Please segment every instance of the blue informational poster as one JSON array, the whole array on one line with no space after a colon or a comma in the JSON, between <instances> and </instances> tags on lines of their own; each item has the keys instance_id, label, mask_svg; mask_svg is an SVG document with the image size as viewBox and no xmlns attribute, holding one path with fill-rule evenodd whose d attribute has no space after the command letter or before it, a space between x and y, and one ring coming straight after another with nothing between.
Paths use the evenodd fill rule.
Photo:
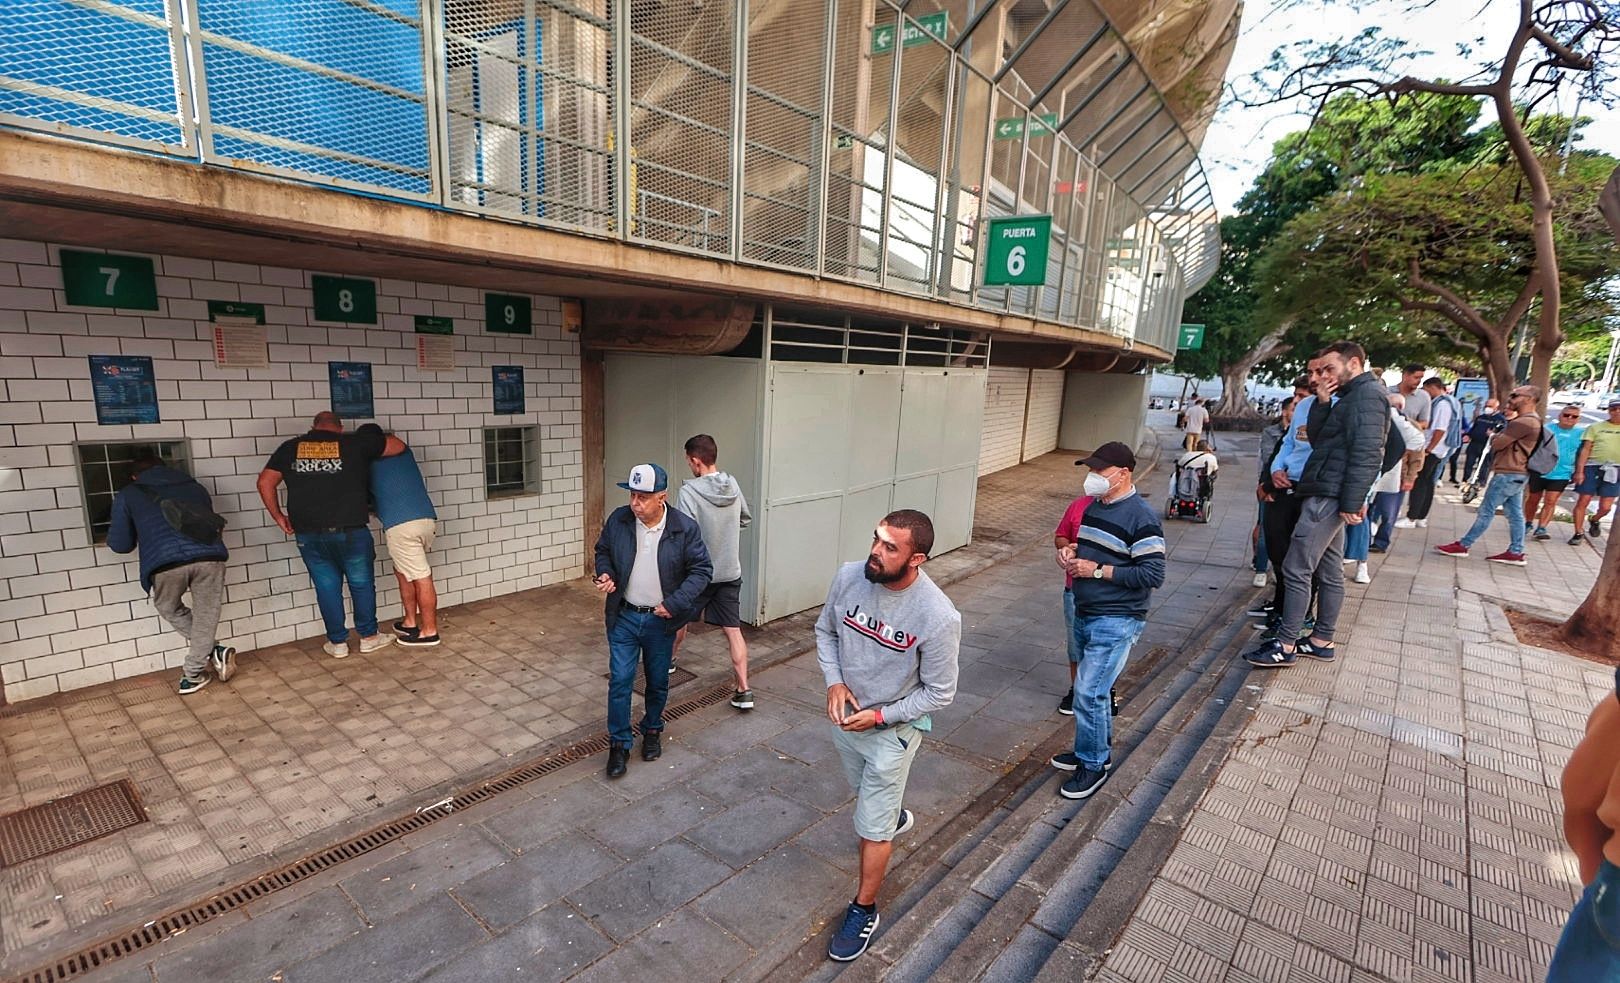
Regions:
<instances>
[{"instance_id":1,"label":"blue informational poster","mask_svg":"<svg viewBox=\"0 0 1620 983\"><path fill-rule=\"evenodd\" d=\"M373 396L372 367L370 363L331 361L329 367L332 411L342 419L371 419L375 417Z\"/></svg>"},{"instance_id":2,"label":"blue informational poster","mask_svg":"<svg viewBox=\"0 0 1620 983\"><path fill-rule=\"evenodd\" d=\"M525 413L524 375L522 366L509 366L492 366L494 413L503 415L520 414Z\"/></svg>"},{"instance_id":3,"label":"blue informational poster","mask_svg":"<svg viewBox=\"0 0 1620 983\"><path fill-rule=\"evenodd\" d=\"M1472 377L1470 378L1459 378L1454 388L1454 394L1462 407L1464 423L1469 424L1478 413L1490 395L1490 385L1487 379Z\"/></svg>"},{"instance_id":4,"label":"blue informational poster","mask_svg":"<svg viewBox=\"0 0 1620 983\"><path fill-rule=\"evenodd\" d=\"M160 422L152 358L143 356L88 355L98 424L104 425L133 424L147 424Z\"/></svg>"}]
</instances>

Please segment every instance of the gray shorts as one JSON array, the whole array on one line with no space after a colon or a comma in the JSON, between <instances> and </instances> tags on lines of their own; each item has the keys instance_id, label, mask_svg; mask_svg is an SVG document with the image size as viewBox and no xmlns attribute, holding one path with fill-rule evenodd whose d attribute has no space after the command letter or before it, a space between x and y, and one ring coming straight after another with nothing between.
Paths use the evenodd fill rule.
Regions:
<instances>
[{"instance_id":1,"label":"gray shorts","mask_svg":"<svg viewBox=\"0 0 1620 983\"><path fill-rule=\"evenodd\" d=\"M911 765L921 744L923 732L908 721L881 729L853 732L834 727L834 739L850 784L856 795L854 825L857 835L863 839L875 841L888 841L893 838L900 814L907 779Z\"/></svg>"}]
</instances>

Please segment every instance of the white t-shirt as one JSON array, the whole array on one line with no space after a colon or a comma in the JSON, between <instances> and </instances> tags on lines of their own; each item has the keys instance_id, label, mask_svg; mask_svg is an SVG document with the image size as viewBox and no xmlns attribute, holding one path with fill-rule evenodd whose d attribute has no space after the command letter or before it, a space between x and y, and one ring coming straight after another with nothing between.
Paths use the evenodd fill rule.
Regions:
<instances>
[{"instance_id":1,"label":"white t-shirt","mask_svg":"<svg viewBox=\"0 0 1620 983\"><path fill-rule=\"evenodd\" d=\"M639 519L634 520L637 539L637 553L626 588L625 599L631 604L641 607L654 607L662 603L663 595L657 560L657 548L667 526L668 505L656 526L649 527Z\"/></svg>"},{"instance_id":2,"label":"white t-shirt","mask_svg":"<svg viewBox=\"0 0 1620 983\"><path fill-rule=\"evenodd\" d=\"M1193 405L1186 410L1185 431L1190 434L1201 434L1209 418L1208 411L1201 405Z\"/></svg>"},{"instance_id":3,"label":"white t-shirt","mask_svg":"<svg viewBox=\"0 0 1620 983\"><path fill-rule=\"evenodd\" d=\"M1431 436L1435 433L1446 434L1449 429L1454 408L1450 399L1437 399L1432 401L1430 421L1427 433ZM1443 436L1428 452L1434 456L1442 458L1447 457L1453 448L1447 447L1446 440Z\"/></svg>"},{"instance_id":4,"label":"white t-shirt","mask_svg":"<svg viewBox=\"0 0 1620 983\"><path fill-rule=\"evenodd\" d=\"M1211 452L1194 450L1183 454L1178 461L1178 467L1200 467L1206 469L1209 474L1214 475L1218 470L1219 466L1215 455Z\"/></svg>"}]
</instances>

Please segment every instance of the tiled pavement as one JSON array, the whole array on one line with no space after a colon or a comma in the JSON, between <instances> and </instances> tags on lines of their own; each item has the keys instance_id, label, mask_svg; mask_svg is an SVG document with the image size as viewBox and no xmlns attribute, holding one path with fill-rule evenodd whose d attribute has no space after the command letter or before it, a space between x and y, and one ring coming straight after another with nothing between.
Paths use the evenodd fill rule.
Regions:
<instances>
[{"instance_id":1,"label":"tiled pavement","mask_svg":"<svg viewBox=\"0 0 1620 983\"><path fill-rule=\"evenodd\" d=\"M1457 561L1432 552L1464 531L1475 517L1448 485L1427 529L1403 530L1388 556L1374 558L1374 583L1349 587L1338 661L1251 676L1250 700L1258 709L1098 977L1134 981L1540 981L1578 888L1578 871L1562 840L1559 775L1592 706L1613 687L1612 669L1517 643L1501 611L1502 600L1567 616L1593 582L1599 558L1595 550L1564 545L1565 536L1529 547L1530 566L1520 569L1486 563L1482 556L1506 546L1501 519L1469 560Z\"/></svg>"},{"instance_id":2,"label":"tiled pavement","mask_svg":"<svg viewBox=\"0 0 1620 983\"><path fill-rule=\"evenodd\" d=\"M605 687L600 595L581 581L447 609L443 645L427 652L390 647L337 662L321 654L318 639L243 655L238 677L181 700L168 673L125 680L0 710L0 812L8 812L123 777L131 778L152 821L54 856L0 869L0 975L41 961L119 928L300 856L546 752L600 734ZM980 541L935 560L929 570L943 582L960 579L1012 554L1049 530L1073 493L1076 471L1069 451L984 478L977 501ZM812 645L813 611L748 632L753 665L768 666ZM719 632L697 632L683 649L681 662L698 677L671 692L677 702L729 677L729 661ZM1033 712L1010 697L994 709L998 723L974 723L987 737ZM1045 592L1036 606L1057 611ZM1055 630L1044 637L1048 651L1057 644Z\"/></svg>"}]
</instances>

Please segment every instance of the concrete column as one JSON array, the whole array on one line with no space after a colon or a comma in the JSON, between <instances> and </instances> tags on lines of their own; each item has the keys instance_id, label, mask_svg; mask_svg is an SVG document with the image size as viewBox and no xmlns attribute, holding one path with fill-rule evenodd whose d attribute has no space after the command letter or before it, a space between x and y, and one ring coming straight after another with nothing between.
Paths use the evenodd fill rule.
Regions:
<instances>
[{"instance_id":1,"label":"concrete column","mask_svg":"<svg viewBox=\"0 0 1620 983\"><path fill-rule=\"evenodd\" d=\"M1098 372L1067 372L1065 380L1062 410L1059 428L1059 446L1066 449L1089 450L1109 441L1121 441L1134 448L1139 446L1145 433L1145 418L1150 376L1134 374Z\"/></svg>"}]
</instances>

